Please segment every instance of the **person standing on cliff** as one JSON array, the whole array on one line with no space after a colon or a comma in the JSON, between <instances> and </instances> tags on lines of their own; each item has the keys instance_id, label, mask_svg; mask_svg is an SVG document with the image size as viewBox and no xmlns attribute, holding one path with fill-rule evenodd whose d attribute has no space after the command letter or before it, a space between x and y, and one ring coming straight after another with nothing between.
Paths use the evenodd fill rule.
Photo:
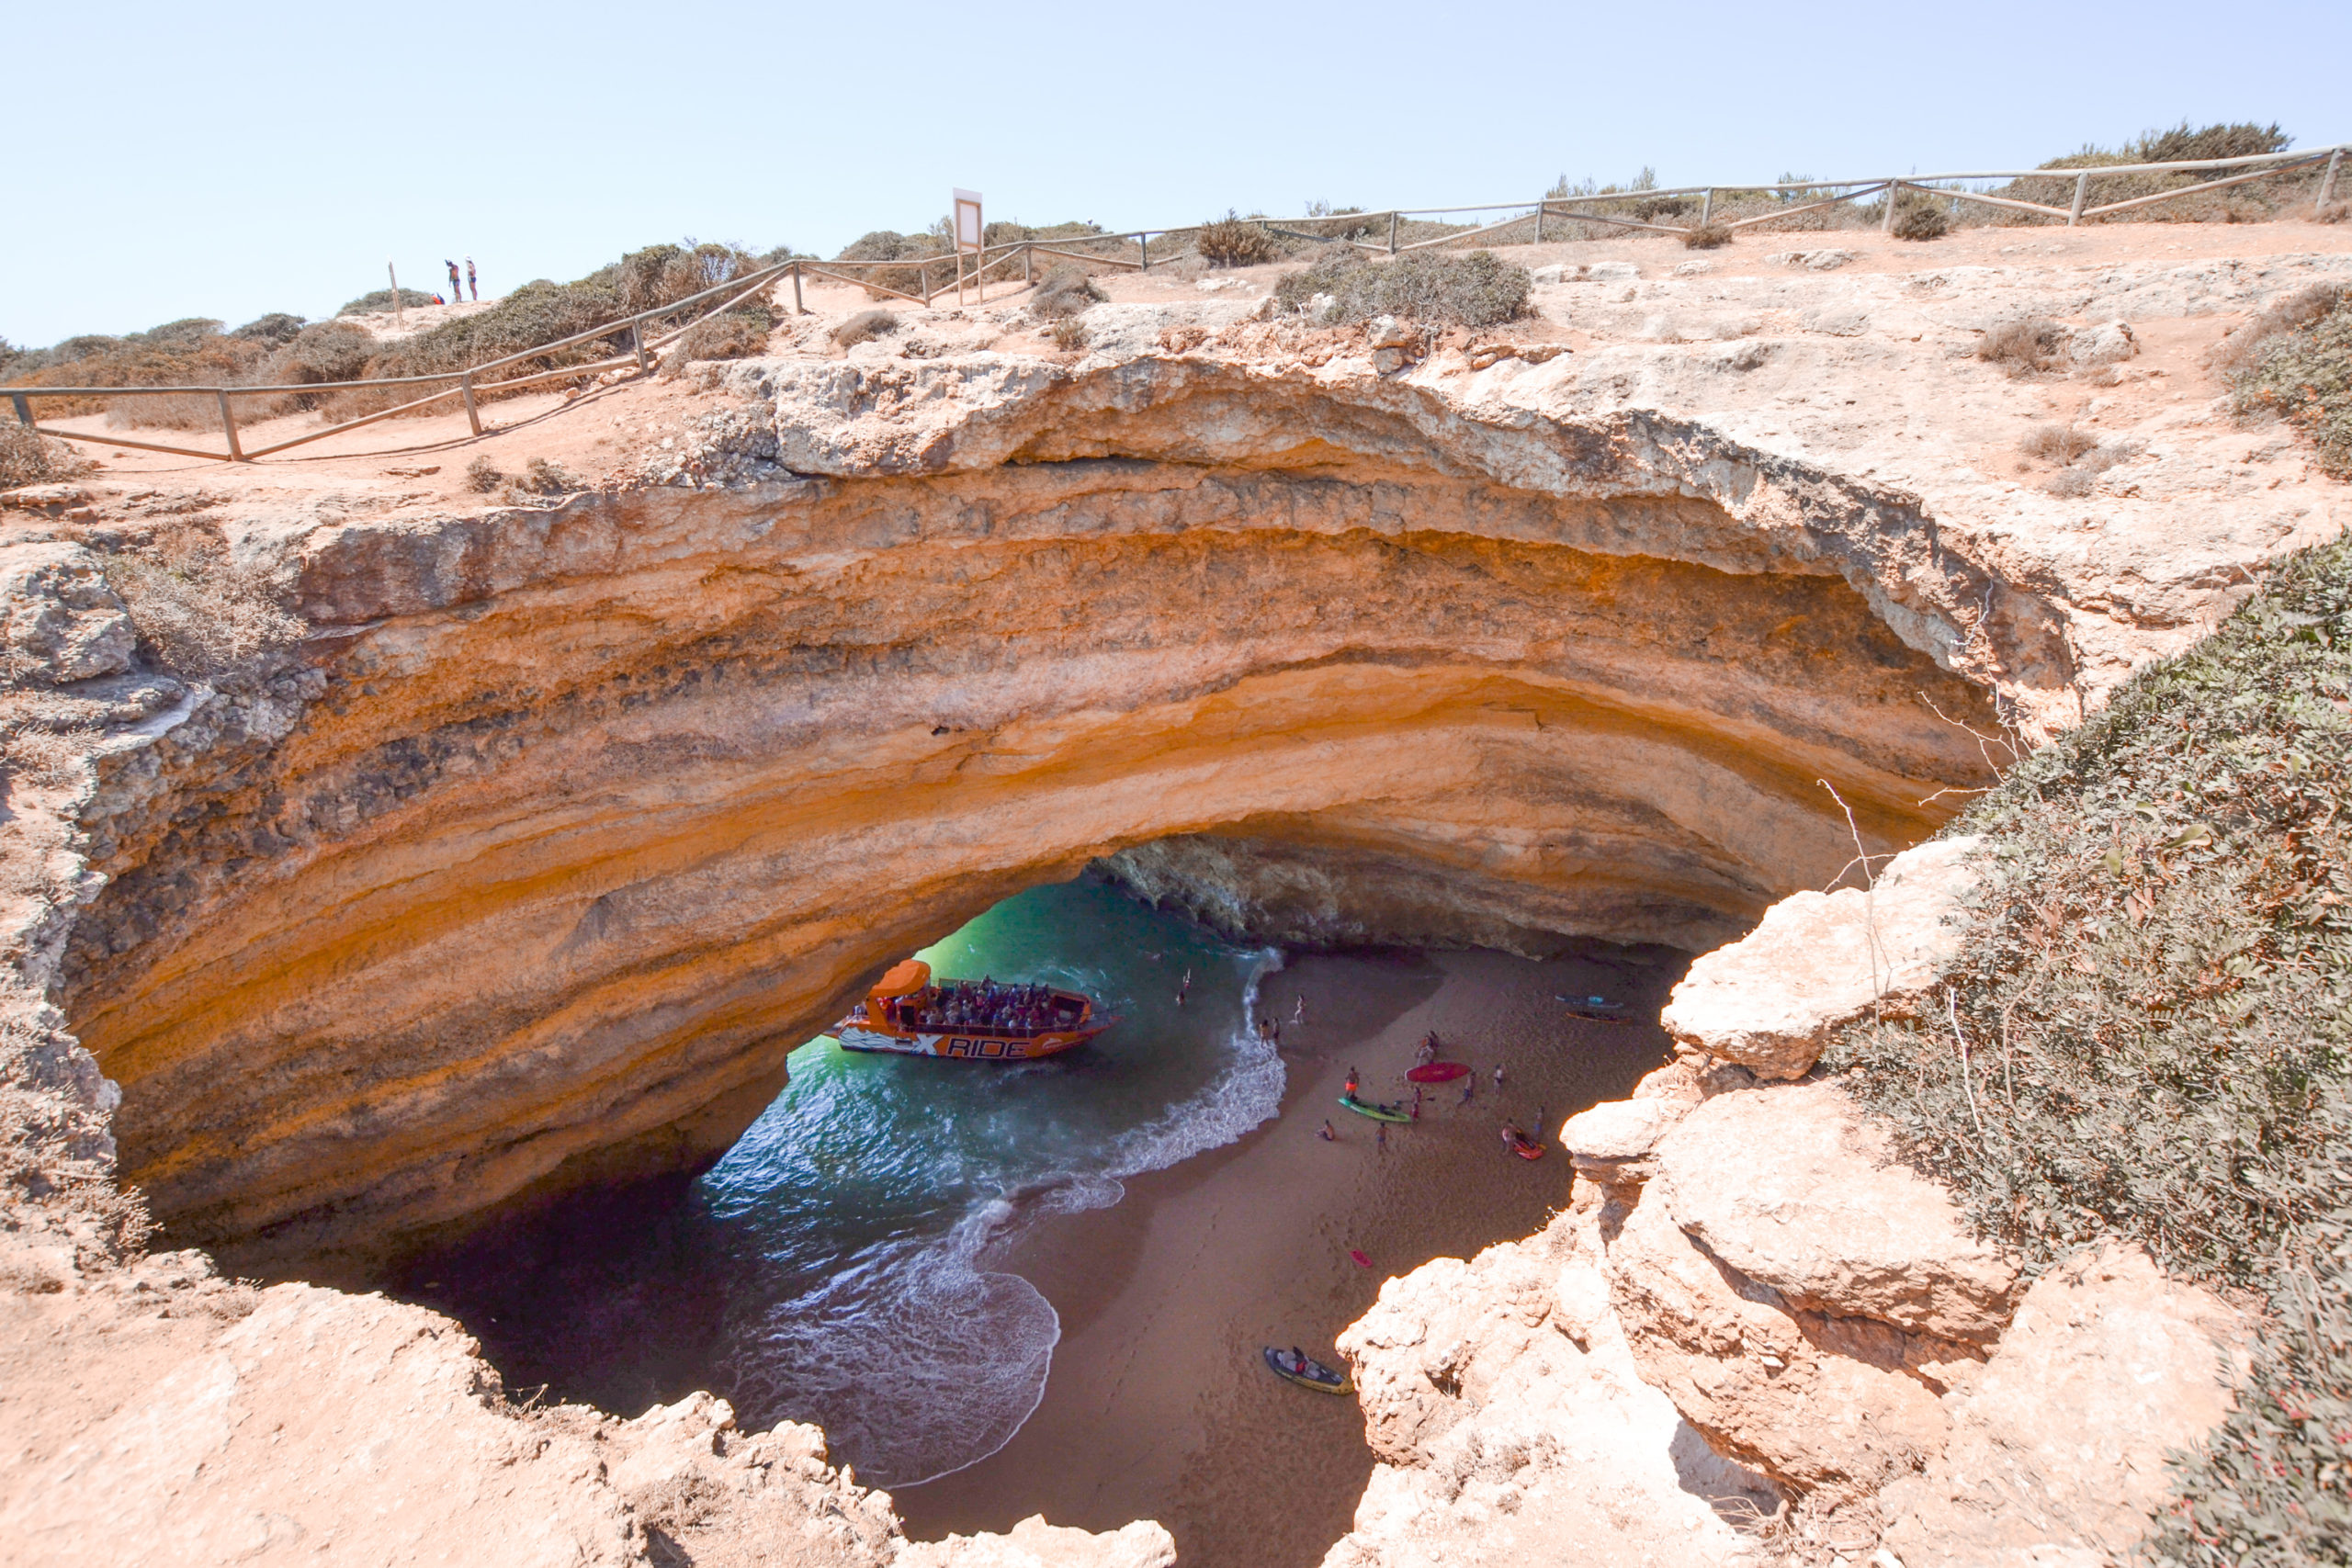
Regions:
<instances>
[{"instance_id":1,"label":"person standing on cliff","mask_svg":"<svg viewBox=\"0 0 2352 1568\"><path fill-rule=\"evenodd\" d=\"M469 255L465 260L465 276L472 302L479 302L479 289L475 264Z\"/></svg>"},{"instance_id":2,"label":"person standing on cliff","mask_svg":"<svg viewBox=\"0 0 2352 1568\"><path fill-rule=\"evenodd\" d=\"M451 302L462 302L464 299L458 267L456 261L445 259L445 266L447 270Z\"/></svg>"}]
</instances>

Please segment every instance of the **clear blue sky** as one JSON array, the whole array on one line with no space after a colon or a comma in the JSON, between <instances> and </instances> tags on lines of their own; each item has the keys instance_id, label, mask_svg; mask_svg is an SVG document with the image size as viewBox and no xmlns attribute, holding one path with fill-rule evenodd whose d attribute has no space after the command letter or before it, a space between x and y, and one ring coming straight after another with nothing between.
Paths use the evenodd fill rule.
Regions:
<instances>
[{"instance_id":1,"label":"clear blue sky","mask_svg":"<svg viewBox=\"0 0 2352 1568\"><path fill-rule=\"evenodd\" d=\"M205 314L237 323L274 309L317 316L382 283L388 256L409 285L434 287L443 257L475 257L489 292L537 276L575 277L628 248L685 236L831 251L872 227L919 228L944 212L951 185L981 190L992 219L1183 224L1227 209L1292 211L1312 197L1370 207L1530 198L1559 174L1620 180L1648 164L1665 184L2031 164L2177 120L2277 119L2304 145L2352 139L2352 3L2302 0L2243 12L2208 5L1735 5L1289 3L987 6L456 3L390 6L23 2L8 20L10 152L0 164L0 335L23 345Z\"/></svg>"}]
</instances>

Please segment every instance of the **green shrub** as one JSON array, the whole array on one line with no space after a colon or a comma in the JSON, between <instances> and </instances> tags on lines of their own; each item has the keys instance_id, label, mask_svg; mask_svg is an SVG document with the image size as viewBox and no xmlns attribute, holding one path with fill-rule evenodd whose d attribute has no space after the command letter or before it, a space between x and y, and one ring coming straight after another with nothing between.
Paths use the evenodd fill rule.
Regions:
<instances>
[{"instance_id":1,"label":"green shrub","mask_svg":"<svg viewBox=\"0 0 2352 1568\"><path fill-rule=\"evenodd\" d=\"M1897 201L1892 232L1901 241L1928 242L1943 237L1952 226L1949 200L1905 189Z\"/></svg>"},{"instance_id":2,"label":"green shrub","mask_svg":"<svg viewBox=\"0 0 2352 1568\"><path fill-rule=\"evenodd\" d=\"M1305 310L1317 294L1332 298L1323 320L1332 324L1364 321L1382 315L1435 323L1481 328L1523 315L1532 279L1524 268L1504 263L1484 250L1458 255L1422 250L1385 261L1339 254L1303 270L1283 275L1276 283L1275 297L1282 309Z\"/></svg>"},{"instance_id":3,"label":"green shrub","mask_svg":"<svg viewBox=\"0 0 2352 1568\"><path fill-rule=\"evenodd\" d=\"M1073 265L1055 268L1039 286L1029 306L1033 314L1044 319L1052 320L1076 316L1092 304L1102 302L1107 298L1082 271Z\"/></svg>"},{"instance_id":4,"label":"green shrub","mask_svg":"<svg viewBox=\"0 0 2352 1568\"><path fill-rule=\"evenodd\" d=\"M2352 479L2352 290L2340 286L2324 286L2298 296L2290 306L2303 305L2319 311L2301 323L2279 331L2252 350L2252 358L2233 375L2233 406L2241 415L2263 412L2279 413L2301 426L2313 441L2321 468L2338 479ZM2334 303L2324 303L2332 288Z\"/></svg>"},{"instance_id":5,"label":"green shrub","mask_svg":"<svg viewBox=\"0 0 2352 1568\"><path fill-rule=\"evenodd\" d=\"M866 284L870 299L890 298L888 291L919 299L923 298L926 277L934 290L943 284L952 288L956 270L952 251L945 238L933 233L905 234L888 230L870 231L837 254L837 261L902 262L909 265L848 268L845 273Z\"/></svg>"},{"instance_id":6,"label":"green shrub","mask_svg":"<svg viewBox=\"0 0 2352 1568\"><path fill-rule=\"evenodd\" d=\"M273 312L263 316L225 334L232 338L260 343L273 347L289 341L303 330L306 321L300 316L284 312Z\"/></svg>"},{"instance_id":7,"label":"green shrub","mask_svg":"<svg viewBox=\"0 0 2352 1568\"><path fill-rule=\"evenodd\" d=\"M359 314L390 313L395 307L391 289L388 288L365 294L347 302L338 309L335 315L342 316ZM400 304L404 308L419 308L431 306L435 301L432 294L403 287L400 291Z\"/></svg>"},{"instance_id":8,"label":"green shrub","mask_svg":"<svg viewBox=\"0 0 2352 1568\"><path fill-rule=\"evenodd\" d=\"M1258 265L1275 259L1280 251L1273 237L1258 223L1241 219L1230 210L1226 218L1204 224L1192 235L1195 250L1204 261L1216 267L1233 267Z\"/></svg>"},{"instance_id":9,"label":"green shrub","mask_svg":"<svg viewBox=\"0 0 2352 1568\"><path fill-rule=\"evenodd\" d=\"M2024 761L1954 829L1988 834L1991 854L1980 915L1946 986L1918 1019L1869 1023L1847 1032L1825 1058L1862 1101L1894 1126L1912 1162L1951 1184L1979 1229L2038 1266L2109 1237L2143 1245L2173 1274L2267 1292L2274 1314L2236 1413L2211 1448L2179 1461L2178 1495L2148 1548L2154 1560L2206 1567L2342 1562L2352 1547L2352 1320L2345 1292L2352 1179L2352 544L2335 543L2294 558L2208 641L2127 682L2099 717Z\"/></svg>"},{"instance_id":10,"label":"green shrub","mask_svg":"<svg viewBox=\"0 0 2352 1568\"><path fill-rule=\"evenodd\" d=\"M763 352L778 319L767 306L755 300L698 320L680 339L679 355L686 362L752 357Z\"/></svg>"}]
</instances>

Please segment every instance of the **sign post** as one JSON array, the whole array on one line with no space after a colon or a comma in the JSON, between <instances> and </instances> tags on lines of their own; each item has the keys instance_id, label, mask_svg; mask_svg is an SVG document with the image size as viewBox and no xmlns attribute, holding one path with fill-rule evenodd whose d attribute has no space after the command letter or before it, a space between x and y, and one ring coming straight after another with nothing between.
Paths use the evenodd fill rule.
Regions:
<instances>
[{"instance_id":1,"label":"sign post","mask_svg":"<svg viewBox=\"0 0 2352 1568\"><path fill-rule=\"evenodd\" d=\"M963 300L963 254L974 255L974 277L981 302L985 302L985 281L980 275L985 251L981 196L978 193L952 187L954 237L957 254L957 278L959 305Z\"/></svg>"}]
</instances>

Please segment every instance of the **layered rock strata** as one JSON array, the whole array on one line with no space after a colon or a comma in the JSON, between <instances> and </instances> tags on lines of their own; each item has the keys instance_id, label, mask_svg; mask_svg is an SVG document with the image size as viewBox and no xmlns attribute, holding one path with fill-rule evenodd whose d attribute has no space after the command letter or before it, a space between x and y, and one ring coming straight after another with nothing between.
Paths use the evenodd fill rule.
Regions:
<instances>
[{"instance_id":1,"label":"layered rock strata","mask_svg":"<svg viewBox=\"0 0 2352 1568\"><path fill-rule=\"evenodd\" d=\"M300 660L243 692L195 690L108 751L84 822L107 890L80 916L63 966L67 1010L127 1100L116 1123L127 1168L179 1235L292 1255L456 1218L543 1179L689 1166L721 1150L779 1088L785 1053L827 1023L865 975L1012 892L1136 844L1209 832L1419 872L1387 928L1455 941L1564 932L1712 946L1794 886L1836 879L1854 842L1824 780L1854 807L1873 849L1919 836L1945 807L1920 802L1984 773L1977 742L1940 714L1984 722L2007 659L2034 681L2057 678L2047 615L1938 548L1908 501L1721 447L1699 429L1627 416L1589 427L1487 422L1419 389L1304 381L1158 359L1064 377L1012 401L991 363L924 366L933 393L971 424L905 429L864 411L825 449L876 477L596 495L554 509L248 535L239 548L278 568L311 634ZM753 366L809 447L825 409L790 397L876 398L876 385ZM2018 637L1968 645L1952 606L1990 593Z\"/></svg>"}]
</instances>

